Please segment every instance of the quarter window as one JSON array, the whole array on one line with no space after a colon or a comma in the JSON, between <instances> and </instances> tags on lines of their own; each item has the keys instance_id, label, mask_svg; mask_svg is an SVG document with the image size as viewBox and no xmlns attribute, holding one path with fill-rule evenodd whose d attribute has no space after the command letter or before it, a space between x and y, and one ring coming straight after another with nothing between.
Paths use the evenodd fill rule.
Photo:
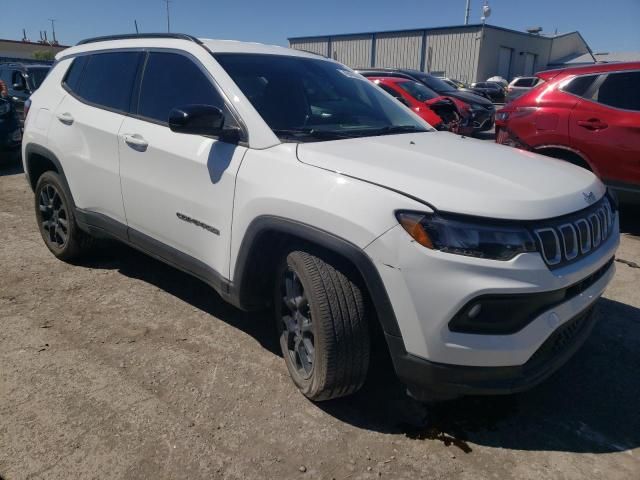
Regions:
<instances>
[{"instance_id":1,"label":"quarter window","mask_svg":"<svg viewBox=\"0 0 640 480\"><path fill-rule=\"evenodd\" d=\"M65 85L73 92L77 93L82 73L85 66L87 62L88 56L81 56L75 58L72 63L67 72L64 81Z\"/></svg>"},{"instance_id":2,"label":"quarter window","mask_svg":"<svg viewBox=\"0 0 640 480\"><path fill-rule=\"evenodd\" d=\"M579 96L583 97L587 92L593 83L600 75L588 75L584 76L580 76L576 77L561 89L568 93Z\"/></svg>"},{"instance_id":3,"label":"quarter window","mask_svg":"<svg viewBox=\"0 0 640 480\"><path fill-rule=\"evenodd\" d=\"M183 55L171 53L157 53L151 52L149 56L143 77L138 108L138 114L143 117L166 123L172 109L182 106L196 104L216 106L224 111L224 102L210 81L198 66L191 60Z\"/></svg>"},{"instance_id":4,"label":"quarter window","mask_svg":"<svg viewBox=\"0 0 640 480\"><path fill-rule=\"evenodd\" d=\"M594 94L592 99L602 104L621 109L640 111L640 72L622 72L618 73L610 73Z\"/></svg>"},{"instance_id":5,"label":"quarter window","mask_svg":"<svg viewBox=\"0 0 640 480\"><path fill-rule=\"evenodd\" d=\"M82 79L78 85L77 95L88 102L114 110L124 112L129 112L130 102L138 67L142 54L138 52L115 52L95 54L90 56L81 74Z\"/></svg>"}]
</instances>

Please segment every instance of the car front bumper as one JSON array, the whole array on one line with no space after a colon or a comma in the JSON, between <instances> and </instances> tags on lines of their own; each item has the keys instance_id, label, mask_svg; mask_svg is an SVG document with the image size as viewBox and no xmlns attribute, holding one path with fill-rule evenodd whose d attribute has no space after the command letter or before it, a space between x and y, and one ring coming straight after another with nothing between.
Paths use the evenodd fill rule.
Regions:
<instances>
[{"instance_id":1,"label":"car front bumper","mask_svg":"<svg viewBox=\"0 0 640 480\"><path fill-rule=\"evenodd\" d=\"M412 392L439 392L446 397L467 394L508 393L529 388L545 378L566 361L586 337L591 327L581 327L573 342L561 352L552 355L540 353L556 334L578 319L583 318L603 292L616 270L612 260L619 242L617 215L613 234L591 254L577 262L551 271L537 253L522 254L509 261L496 261L460 256L427 249L413 241L401 227L393 228L367 247L366 251L374 261L386 288L399 324L401 337L386 335L397 374ZM469 302L486 295L517 296L535 295L570 288L574 293L565 300L533 315L524 327L512 334L473 334L450 331L449 323ZM583 288L576 291L575 286L592 278Z\"/></svg>"},{"instance_id":2,"label":"car front bumper","mask_svg":"<svg viewBox=\"0 0 640 480\"><path fill-rule=\"evenodd\" d=\"M487 131L494 127L495 120L495 109L488 109L484 110L473 110L472 115L471 122L475 131L480 132Z\"/></svg>"}]
</instances>

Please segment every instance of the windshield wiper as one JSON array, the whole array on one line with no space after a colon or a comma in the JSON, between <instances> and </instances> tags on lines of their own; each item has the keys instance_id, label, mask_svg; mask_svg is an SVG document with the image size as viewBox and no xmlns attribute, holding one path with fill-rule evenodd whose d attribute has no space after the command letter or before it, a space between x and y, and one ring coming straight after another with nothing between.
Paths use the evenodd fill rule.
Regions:
<instances>
[{"instance_id":1,"label":"windshield wiper","mask_svg":"<svg viewBox=\"0 0 640 480\"><path fill-rule=\"evenodd\" d=\"M273 129L273 132L278 136L296 137L305 136L323 140L340 139L352 138L355 136L346 132L308 128L301 128L297 129Z\"/></svg>"},{"instance_id":2,"label":"windshield wiper","mask_svg":"<svg viewBox=\"0 0 640 480\"><path fill-rule=\"evenodd\" d=\"M428 130L411 125L390 125L370 132L374 135L378 135L397 134L402 133L423 132L427 132Z\"/></svg>"}]
</instances>

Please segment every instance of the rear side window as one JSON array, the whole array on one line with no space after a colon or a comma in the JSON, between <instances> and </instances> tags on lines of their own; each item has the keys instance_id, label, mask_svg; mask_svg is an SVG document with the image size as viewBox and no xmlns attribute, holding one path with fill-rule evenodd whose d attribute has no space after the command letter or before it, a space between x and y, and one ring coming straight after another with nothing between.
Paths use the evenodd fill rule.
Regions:
<instances>
[{"instance_id":1,"label":"rear side window","mask_svg":"<svg viewBox=\"0 0 640 480\"><path fill-rule=\"evenodd\" d=\"M598 75L588 75L584 76L580 76L576 77L561 89L568 93L579 96L583 97L592 85L595 80L600 76Z\"/></svg>"},{"instance_id":2,"label":"rear side window","mask_svg":"<svg viewBox=\"0 0 640 480\"><path fill-rule=\"evenodd\" d=\"M81 56L74 59L65 76L64 83L72 92L77 93L79 84L83 70L89 57L87 56Z\"/></svg>"},{"instance_id":3,"label":"rear side window","mask_svg":"<svg viewBox=\"0 0 640 480\"><path fill-rule=\"evenodd\" d=\"M388 86L383 84L377 84L377 85L389 94L398 99L402 98L400 94Z\"/></svg>"},{"instance_id":4,"label":"rear side window","mask_svg":"<svg viewBox=\"0 0 640 480\"><path fill-rule=\"evenodd\" d=\"M532 87L536 84L538 79L536 78L521 78L523 79L518 79L514 84L513 86L518 87Z\"/></svg>"},{"instance_id":5,"label":"rear side window","mask_svg":"<svg viewBox=\"0 0 640 480\"><path fill-rule=\"evenodd\" d=\"M142 54L138 52L114 52L112 53L103 53L90 55L81 74L81 79L75 93L84 100L93 104L121 112L128 112L138 67Z\"/></svg>"},{"instance_id":6,"label":"rear side window","mask_svg":"<svg viewBox=\"0 0 640 480\"><path fill-rule=\"evenodd\" d=\"M153 53L149 55L142 81L138 109L138 115L164 123L168 122L169 113L173 108L194 104L212 105L224 110L224 102L215 89L211 82L199 67L190 59L183 55L171 53Z\"/></svg>"},{"instance_id":7,"label":"rear side window","mask_svg":"<svg viewBox=\"0 0 640 480\"><path fill-rule=\"evenodd\" d=\"M640 111L640 72L622 72L618 73L610 73L594 94L592 99L602 104L621 109Z\"/></svg>"}]
</instances>

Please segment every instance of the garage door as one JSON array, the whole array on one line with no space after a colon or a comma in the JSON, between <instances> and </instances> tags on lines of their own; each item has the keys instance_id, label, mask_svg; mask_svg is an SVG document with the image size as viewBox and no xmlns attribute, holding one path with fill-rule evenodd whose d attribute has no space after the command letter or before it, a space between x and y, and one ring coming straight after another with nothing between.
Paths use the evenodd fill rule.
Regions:
<instances>
[{"instance_id":1,"label":"garage door","mask_svg":"<svg viewBox=\"0 0 640 480\"><path fill-rule=\"evenodd\" d=\"M533 75L535 67L536 55L530 53L526 53L525 55L524 68L524 73L523 71L524 76L529 76Z\"/></svg>"},{"instance_id":2,"label":"garage door","mask_svg":"<svg viewBox=\"0 0 640 480\"><path fill-rule=\"evenodd\" d=\"M499 51L498 68L498 75L506 79L510 79L510 77L512 50L511 48L504 47L500 47Z\"/></svg>"}]
</instances>

